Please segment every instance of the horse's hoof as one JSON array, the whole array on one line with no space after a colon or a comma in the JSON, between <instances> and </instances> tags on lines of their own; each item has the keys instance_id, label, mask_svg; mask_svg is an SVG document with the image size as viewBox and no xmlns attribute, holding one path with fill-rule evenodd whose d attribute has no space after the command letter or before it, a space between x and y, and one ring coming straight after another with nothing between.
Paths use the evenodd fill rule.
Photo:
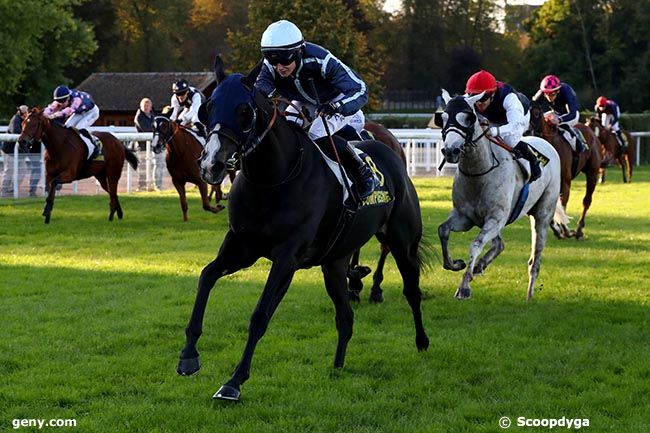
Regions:
<instances>
[{"instance_id":1,"label":"horse's hoof","mask_svg":"<svg viewBox=\"0 0 650 433\"><path fill-rule=\"evenodd\" d=\"M384 299L383 292L380 288L379 290L372 290L369 299L370 303L377 304L383 303Z\"/></svg>"},{"instance_id":2,"label":"horse's hoof","mask_svg":"<svg viewBox=\"0 0 650 433\"><path fill-rule=\"evenodd\" d=\"M443 265L444 269L455 271L459 271L465 269L466 265L466 263L461 259L456 259L450 264Z\"/></svg>"},{"instance_id":3,"label":"horse's hoof","mask_svg":"<svg viewBox=\"0 0 650 433\"><path fill-rule=\"evenodd\" d=\"M176 371L179 375L186 376L190 376L196 374L200 369L200 365L198 356L197 358L179 359Z\"/></svg>"},{"instance_id":4,"label":"horse's hoof","mask_svg":"<svg viewBox=\"0 0 650 433\"><path fill-rule=\"evenodd\" d=\"M429 345L429 338L425 335L421 337L416 337L416 346L419 352L420 351L425 351L428 349Z\"/></svg>"},{"instance_id":5,"label":"horse's hoof","mask_svg":"<svg viewBox=\"0 0 650 433\"><path fill-rule=\"evenodd\" d=\"M460 299L462 300L471 298L471 289L467 288L459 288L454 295L456 299Z\"/></svg>"},{"instance_id":6,"label":"horse's hoof","mask_svg":"<svg viewBox=\"0 0 650 433\"><path fill-rule=\"evenodd\" d=\"M472 273L475 276L481 275L483 274L485 269L485 265L482 263L480 262L475 265L475 266Z\"/></svg>"},{"instance_id":7,"label":"horse's hoof","mask_svg":"<svg viewBox=\"0 0 650 433\"><path fill-rule=\"evenodd\" d=\"M356 302L360 302L360 299L359 292L350 290L348 292L349 301Z\"/></svg>"},{"instance_id":8,"label":"horse's hoof","mask_svg":"<svg viewBox=\"0 0 650 433\"><path fill-rule=\"evenodd\" d=\"M241 393L240 390L228 385L222 385L218 391L213 395L213 399L217 399L229 401L239 401Z\"/></svg>"},{"instance_id":9,"label":"horse's hoof","mask_svg":"<svg viewBox=\"0 0 650 433\"><path fill-rule=\"evenodd\" d=\"M355 266L354 268L349 270L348 272L348 276L349 278L360 279L364 278L366 276L371 273L371 269L367 266Z\"/></svg>"}]
</instances>

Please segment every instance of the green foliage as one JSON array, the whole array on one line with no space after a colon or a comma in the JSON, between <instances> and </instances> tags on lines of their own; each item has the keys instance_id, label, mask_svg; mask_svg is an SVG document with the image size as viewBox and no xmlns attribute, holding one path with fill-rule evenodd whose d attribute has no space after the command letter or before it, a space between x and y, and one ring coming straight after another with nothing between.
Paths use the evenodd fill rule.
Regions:
<instances>
[{"instance_id":1,"label":"green foliage","mask_svg":"<svg viewBox=\"0 0 650 433\"><path fill-rule=\"evenodd\" d=\"M351 10L344 5L341 0L308 0L297 2L290 0L280 0L271 2L259 0L250 0L248 10L248 21L245 31L237 30L229 32L228 39L232 49L227 63L233 71L247 71L261 59L260 42L262 34L269 24L280 19L286 19L295 23L301 30L306 41L313 42L326 48L335 56L359 73L370 90L370 107L376 104L381 90L380 79L383 72L383 65L379 60L376 53L368 47L366 36L355 28L355 21Z\"/></svg>"},{"instance_id":2,"label":"green foliage","mask_svg":"<svg viewBox=\"0 0 650 433\"><path fill-rule=\"evenodd\" d=\"M74 18L71 7L81 4L82 0L55 0L44 2L37 0L27 0L16 2L5 0L0 0L0 15L4 24L0 27L0 52L4 53L0 67L0 112L13 111L18 104L39 105L49 102L53 88L60 83L69 83L64 74L67 68L78 66L88 60L97 47L94 40L91 26L84 22Z\"/></svg>"},{"instance_id":3,"label":"green foliage","mask_svg":"<svg viewBox=\"0 0 650 433\"><path fill-rule=\"evenodd\" d=\"M323 287L319 268L299 271L256 351L250 380L244 385L241 405L212 401L211 394L230 377L244 346L248 321L270 268L266 259L217 283L207 307L203 335L198 345L203 369L196 377L178 377L174 371L202 267L214 258L228 225L227 215L202 212L196 190L189 193L190 221L182 223L176 192L123 195L124 220L107 222L108 197L57 197L51 225L42 224L42 199L0 200L0 314L4 338L0 339L0 403L6 432L13 418L77 419L76 432L230 432L238 433L319 432L496 433L500 416L539 418L589 418L592 432L640 433L650 431L646 397L650 394L649 293L650 234L647 229L649 166L636 169L633 184L624 184L612 171L608 183L597 187L587 221L585 241L548 239L534 302L525 303L526 264L530 249L529 222L524 218L504 229L505 250L483 275L473 280L474 298L463 303L451 297L462 275L437 267L421 276L423 320L432 342L428 352L416 352L412 318L401 292L402 283L392 258L387 261L384 286L386 303L369 305L365 287L362 303L355 305L355 326L344 370L331 370L336 341L333 307ZM422 207L425 233L432 241L451 207L451 178L415 179ZM468 245L478 231L451 235L450 246L453 256L466 258ZM582 174L573 182L569 214L579 216L585 180ZM362 253L362 261L374 267L379 251L374 240Z\"/></svg>"}]
</instances>

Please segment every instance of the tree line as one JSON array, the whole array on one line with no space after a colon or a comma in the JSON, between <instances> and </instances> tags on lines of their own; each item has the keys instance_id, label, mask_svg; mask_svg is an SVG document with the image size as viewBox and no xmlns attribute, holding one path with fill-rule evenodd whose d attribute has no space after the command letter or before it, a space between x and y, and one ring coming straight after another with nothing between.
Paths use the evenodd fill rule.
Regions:
<instances>
[{"instance_id":1,"label":"tree line","mask_svg":"<svg viewBox=\"0 0 650 433\"><path fill-rule=\"evenodd\" d=\"M62 83L76 85L93 72L116 72L195 71L210 70L214 55L221 53L232 71L246 71L260 59L259 42L262 32L270 22L283 18L294 21L302 30L306 39L322 45L359 72L371 89L371 109L375 107L384 90L426 90L434 97L442 87L457 93L463 92L466 78L480 68L490 70L499 80L509 82L525 94L533 95L542 76L552 73L572 85L579 95L582 109L591 108L597 96L602 94L619 102L624 111L639 112L650 109L650 93L646 89L650 76L650 55L648 29L650 25L650 0L550 0L540 7L510 5L497 0L402 0L401 11L393 15L382 10L383 0L137 0L22 0L18 2L0 0L0 48L4 55L0 67L1 113L10 113L17 104L42 105L48 101L55 86Z\"/></svg>"}]
</instances>

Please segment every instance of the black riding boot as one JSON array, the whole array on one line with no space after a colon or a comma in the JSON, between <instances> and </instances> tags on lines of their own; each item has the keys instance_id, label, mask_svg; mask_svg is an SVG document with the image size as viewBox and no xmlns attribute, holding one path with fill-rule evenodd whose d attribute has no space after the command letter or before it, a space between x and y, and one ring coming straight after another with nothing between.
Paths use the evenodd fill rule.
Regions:
<instances>
[{"instance_id":1,"label":"black riding boot","mask_svg":"<svg viewBox=\"0 0 650 433\"><path fill-rule=\"evenodd\" d=\"M530 181L532 182L538 179L541 175L541 169L539 160L529 147L527 143L520 141L513 149L513 154L518 158L523 158L527 160L530 164L530 168L531 172Z\"/></svg>"},{"instance_id":2,"label":"black riding boot","mask_svg":"<svg viewBox=\"0 0 650 433\"><path fill-rule=\"evenodd\" d=\"M341 137L334 135L332 138L335 144L337 152L341 160L342 165L353 179L361 201L368 197L375 189L379 183L372 171L364 161L356 153L353 146L349 144L346 140ZM329 139L328 137L321 137L315 141L328 157L335 160Z\"/></svg>"},{"instance_id":3,"label":"black riding boot","mask_svg":"<svg viewBox=\"0 0 650 433\"><path fill-rule=\"evenodd\" d=\"M615 131L615 136L616 136L620 146L621 152L619 153L624 154L626 151L627 147L627 143L624 136L623 135L621 130L617 130L619 131Z\"/></svg>"}]
</instances>

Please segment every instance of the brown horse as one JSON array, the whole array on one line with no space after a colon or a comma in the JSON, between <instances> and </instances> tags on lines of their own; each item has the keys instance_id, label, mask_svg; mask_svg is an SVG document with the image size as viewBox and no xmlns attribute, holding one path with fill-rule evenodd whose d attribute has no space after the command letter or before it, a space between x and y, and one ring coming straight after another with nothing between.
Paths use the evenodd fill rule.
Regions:
<instances>
[{"instance_id":1,"label":"brown horse","mask_svg":"<svg viewBox=\"0 0 650 433\"><path fill-rule=\"evenodd\" d=\"M627 140L628 145L624 153L615 135L611 130L604 128L601 121L598 117L593 116L588 120L587 124L594 132L601 144L600 150L602 159L599 179L600 183L605 183L605 170L614 161L621 167L624 183L631 182L632 176L632 162L635 158L636 150L633 144L633 138L629 132L621 129L621 131Z\"/></svg>"},{"instance_id":2,"label":"brown horse","mask_svg":"<svg viewBox=\"0 0 650 433\"><path fill-rule=\"evenodd\" d=\"M372 134L375 140L379 141L385 144L399 156L405 168L407 164L406 156L401 144L388 128L377 122L367 121L364 126L365 130ZM351 300L360 300L359 294L363 287L362 278L369 274L371 271L369 267L359 265L359 260L360 250L357 250L353 255L348 272L349 288L349 296ZM383 302L383 291L380 286L383 280L383 270L386 258L390 252L390 248L386 244L381 244L381 252L373 278L373 283L370 295L370 302L375 303L379 303Z\"/></svg>"},{"instance_id":3,"label":"brown horse","mask_svg":"<svg viewBox=\"0 0 650 433\"><path fill-rule=\"evenodd\" d=\"M180 125L164 116L158 116L154 119L153 130L152 150L156 153L160 153L166 147L166 164L174 185L179 195L180 204L183 215L183 222L188 220L188 209L185 186L187 182L193 183L199 188L203 209L210 212L217 213L225 208L218 203L222 196L221 189L217 185L217 203L215 207L211 206L206 183L202 180L199 170L198 161L203 151L203 146L189 129Z\"/></svg>"},{"instance_id":4,"label":"brown horse","mask_svg":"<svg viewBox=\"0 0 650 433\"><path fill-rule=\"evenodd\" d=\"M38 140L43 142L45 149L46 186L48 194L43 212L45 223L49 223L54 202L56 187L60 184L68 183L94 176L110 197L110 207L109 220L112 221L116 212L119 219L123 218L123 212L117 194L118 183L122 173L125 158L135 171L139 161L133 151L127 149L123 143L110 133L104 132L97 132L93 134L101 141L104 160L98 160L88 161L88 149L77 131L63 126L45 117L41 110L34 108L23 123L23 129L18 141L21 148L25 149L32 143Z\"/></svg>"},{"instance_id":5,"label":"brown horse","mask_svg":"<svg viewBox=\"0 0 650 433\"><path fill-rule=\"evenodd\" d=\"M567 141L559 131L558 125L545 119L543 108L539 103L533 102L530 111L531 130L534 134L543 138L551 143L560 156L561 166L561 188L560 193L562 205L566 209L570 194L571 181L582 171L586 176L586 191L583 201L583 210L576 231L572 231L566 225L551 225L556 237L560 239L574 236L581 240L584 236L583 230L585 225L586 214L591 204L593 195L598 179L598 172L601 164L600 147L598 140L592 130L584 124L579 123L575 126L580 130L587 143L588 149L577 156Z\"/></svg>"}]
</instances>

